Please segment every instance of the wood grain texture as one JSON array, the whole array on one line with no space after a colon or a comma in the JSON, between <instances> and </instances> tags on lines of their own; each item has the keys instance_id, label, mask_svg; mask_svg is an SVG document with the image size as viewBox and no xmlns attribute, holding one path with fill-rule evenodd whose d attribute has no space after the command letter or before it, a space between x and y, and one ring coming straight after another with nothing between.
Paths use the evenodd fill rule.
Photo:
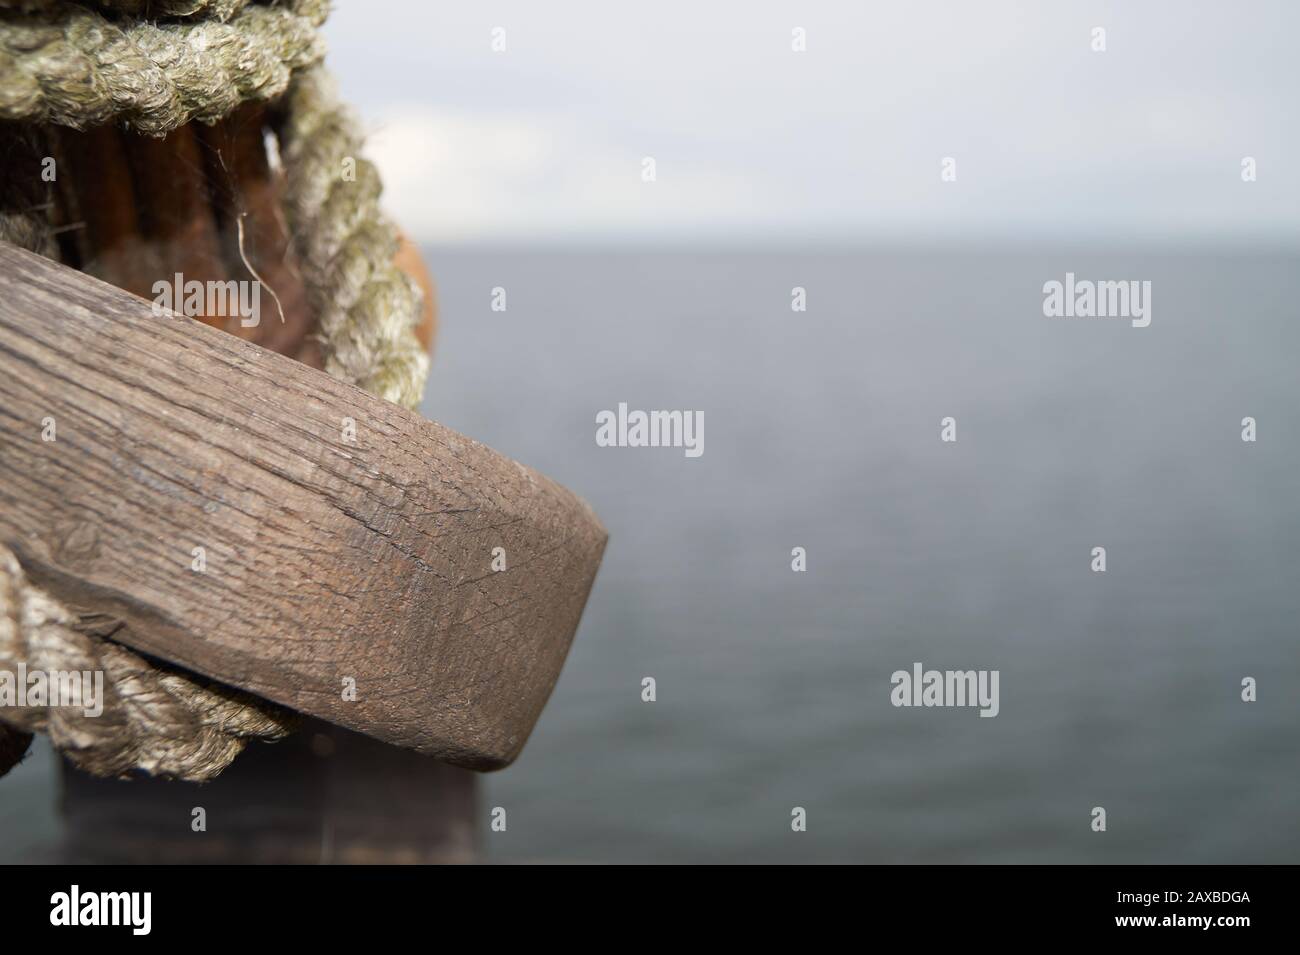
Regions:
<instances>
[{"instance_id":1,"label":"wood grain texture","mask_svg":"<svg viewBox=\"0 0 1300 955\"><path fill-rule=\"evenodd\" d=\"M474 441L275 353L184 318L155 315L147 302L79 273L0 243L0 539L17 554L31 580L60 599L122 620L114 640L335 724L471 768L499 769L517 756L554 686L596 573L607 534L590 508L568 490ZM205 548L206 572L191 569L195 547ZM495 547L504 548L507 570L491 569ZM57 440L41 440L45 418L54 418ZM356 421L355 443L344 439L344 419ZM346 678L356 680L356 701L343 698Z\"/></svg>"}]
</instances>

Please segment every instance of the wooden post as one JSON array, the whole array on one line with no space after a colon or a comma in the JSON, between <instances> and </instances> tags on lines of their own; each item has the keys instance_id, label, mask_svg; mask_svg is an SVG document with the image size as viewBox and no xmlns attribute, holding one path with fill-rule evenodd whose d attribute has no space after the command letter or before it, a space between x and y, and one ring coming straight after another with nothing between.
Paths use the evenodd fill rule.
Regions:
<instances>
[{"instance_id":1,"label":"wooden post","mask_svg":"<svg viewBox=\"0 0 1300 955\"><path fill-rule=\"evenodd\" d=\"M167 331L141 324L148 307L69 272L0 251L0 308L8 307L5 359L23 362L33 401L57 410L63 455L32 446L31 402L18 411L16 378L0 389L0 541L24 545L25 569L52 590L119 611L126 624L114 637L192 666L256 693L278 685L310 712L314 685L355 670L359 694L382 698L353 724L398 746L313 719L287 741L252 745L213 783L96 779L66 765L62 768L65 860L108 862L455 862L473 859L476 775L399 746L410 745L487 768L509 760L525 738L568 642L558 602L582 602L603 543L603 529L565 494L542 491L555 506L510 508L508 480L477 510L443 506L417 486L449 472L418 441L394 459L405 428L422 428L349 394L360 447L341 447L334 434L312 453L298 429L339 396L328 379L306 376L297 388L279 389L280 365L256 350L218 349L194 325L177 319ZM51 198L64 261L145 298L158 278L226 280L256 272L278 295L278 316L251 330L218 315L201 319L319 369L310 313L279 212L281 183L264 155L261 107L250 104L211 128L195 124L152 142L110 126L87 131L47 130L45 147L33 150L0 129L0 210L28 211ZM250 591L242 610L260 612L272 641L204 650L202 641L228 638L228 628L197 630L181 581L171 596L120 585L99 563L138 560L132 534L118 534L120 513L143 507L165 527L183 515L187 501L216 522L207 528L238 552L220 589ZM306 452L296 467L323 483L340 478L364 488L359 498L334 498L347 520L322 519L292 494L279 509L272 498L297 482L273 469ZM352 659L301 609L362 579L366 587L351 593L352 611L375 622L356 634L364 652ZM427 434L472 472L460 500L474 499L474 477L493 482L496 467L548 489L550 483L440 428ZM259 446L273 455L246 459L272 479L256 486L262 511L252 515L223 459ZM489 577L472 542L477 534L501 538L514 587ZM434 290L408 242L398 260L427 293L420 340L431 347ZM33 489L8 480L15 468L48 486L20 527L11 498ZM35 199L24 191L47 153L58 156L58 191ZM402 692L475 717L410 721ZM192 376L202 356L216 357L223 385L197 374L180 404L167 407L177 380ZM26 748L27 736L0 726L0 772ZM406 595L412 611L382 625L393 603L369 598L377 590ZM249 574L287 551L295 580ZM113 480L99 497L82 481L100 480L105 462L134 492L112 501L124 488ZM159 373L121 367L146 355L172 365ZM561 538L572 538L568 565L546 549ZM405 669L397 686L388 680L394 664L374 666L385 653ZM264 604L254 589L261 581L284 588ZM115 325L123 308L148 341ZM204 444L195 429L225 433L232 441ZM279 446L264 412L281 407ZM508 713L499 700L511 694L532 703ZM160 434L176 462L151 456ZM107 377L81 376L81 364L102 364ZM350 553L354 569L337 582L330 578ZM166 529L180 541L202 525ZM517 640L508 618L531 631ZM69 559L87 541L95 554ZM216 400L207 423L199 404ZM89 391L100 400L74 408Z\"/></svg>"},{"instance_id":2,"label":"wooden post","mask_svg":"<svg viewBox=\"0 0 1300 955\"><path fill-rule=\"evenodd\" d=\"M255 743L215 780L202 785L154 779L118 780L95 778L68 766L63 766L64 861L102 863L453 863L473 861L477 839L476 774L312 719L300 732L277 744ZM200 809L204 830L196 831Z\"/></svg>"}]
</instances>

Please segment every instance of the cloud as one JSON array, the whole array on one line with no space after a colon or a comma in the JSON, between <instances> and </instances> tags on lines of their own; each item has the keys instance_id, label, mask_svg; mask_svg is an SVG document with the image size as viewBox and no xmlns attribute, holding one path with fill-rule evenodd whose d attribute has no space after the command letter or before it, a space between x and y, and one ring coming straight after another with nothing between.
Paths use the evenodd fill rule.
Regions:
<instances>
[{"instance_id":1,"label":"cloud","mask_svg":"<svg viewBox=\"0 0 1300 955\"><path fill-rule=\"evenodd\" d=\"M569 0L553 5L504 0L490 9L372 1L340 5L328 25L331 67L375 135L369 149L386 177L389 208L414 236L427 241L581 239L941 236L1300 236L1300 178L1289 175L1289 160L1300 148L1289 97L1300 73L1288 39L1300 17L1295 4L1263 2L1254 19L1274 25L1266 32L1216 2L1127 4L919 1L914 4L840 5L812 11L769 0L665 1L649 7ZM1109 51L1092 53L1089 32L1098 21L1108 26ZM1243 155L1258 159L1259 182L1243 185L1238 172ZM499 23L509 30L509 52L492 53L489 32ZM796 54L789 48L792 24L808 27L809 50ZM948 155L957 159L958 181L940 182L940 163ZM644 155L657 159L657 183L639 179ZM400 16L405 28L395 36L388 25Z\"/></svg>"},{"instance_id":2,"label":"cloud","mask_svg":"<svg viewBox=\"0 0 1300 955\"><path fill-rule=\"evenodd\" d=\"M531 114L467 113L406 104L386 109L367 139L366 154L377 164L385 184L385 207L407 232L422 241L440 242L592 235L622 232L650 235L735 224L752 218L757 185L750 173L672 154L656 156L656 182L642 181L642 156L568 117Z\"/></svg>"}]
</instances>

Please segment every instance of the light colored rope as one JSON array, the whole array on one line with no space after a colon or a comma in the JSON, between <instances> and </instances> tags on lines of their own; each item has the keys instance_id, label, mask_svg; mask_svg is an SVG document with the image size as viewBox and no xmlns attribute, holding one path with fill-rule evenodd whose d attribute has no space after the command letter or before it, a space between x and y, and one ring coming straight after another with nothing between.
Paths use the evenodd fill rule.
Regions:
<instances>
[{"instance_id":1,"label":"light colored rope","mask_svg":"<svg viewBox=\"0 0 1300 955\"><path fill-rule=\"evenodd\" d=\"M93 701L103 712L88 714L84 695L76 705L9 705L0 710L6 723L23 731L47 733L53 745L74 764L99 776L121 776L133 770L199 782L214 777L240 752L249 738L276 739L288 733L294 718L286 712L254 701L245 694L152 662L117 643L78 630L79 618L68 608L28 582L13 552L0 544L0 671L14 675L40 673L103 674L102 699Z\"/></svg>"},{"instance_id":2,"label":"light colored rope","mask_svg":"<svg viewBox=\"0 0 1300 955\"><path fill-rule=\"evenodd\" d=\"M110 14L154 20L173 17L178 18L202 16L225 22L247 5L251 0L78 0L84 6L94 6ZM0 0L0 9L13 9L23 12L47 12L65 5L68 0Z\"/></svg>"},{"instance_id":3,"label":"light colored rope","mask_svg":"<svg viewBox=\"0 0 1300 955\"><path fill-rule=\"evenodd\" d=\"M361 137L319 65L289 75L289 70L316 63L321 51L314 28L324 17L324 0L299 0L289 9L243 5L245 0L166 0L165 8L177 13L192 6L216 19L157 26L141 23L118 28L95 14L50 0L16 0L55 9L58 26L37 27L0 16L0 117L80 127L123 120L141 132L161 134L191 119L216 120L244 99L267 98L289 89L276 109L278 141L285 174L284 206L328 373L405 407L417 406L428 371L428 358L415 335L422 305L419 287L394 264L398 234L379 212L380 181L374 167L360 156ZM0 544L0 670L101 670L105 677L104 713L93 718L74 708L0 707L0 720L22 732L43 731L70 761L92 774L110 776L139 771L186 780L208 780L222 771L251 738L274 739L289 731L289 714L273 705L142 656L88 628L78 613L28 582L14 554ZM0 238L54 256L48 223L37 211L0 213ZM98 0L124 11L159 6L132 0ZM135 65L107 66L109 48ZM0 750L15 744L0 728ZM143 44L142 59L129 60Z\"/></svg>"},{"instance_id":4,"label":"light colored rope","mask_svg":"<svg viewBox=\"0 0 1300 955\"><path fill-rule=\"evenodd\" d=\"M320 61L325 49L317 31L328 10L327 0L297 0L290 6L248 5L226 23L212 18L163 23L144 21L116 22L78 4L66 3L30 14L7 13L0 21L0 119L57 124L80 129L117 120L146 135L160 136L192 120L212 122L224 117L246 100L272 100L288 87L292 71Z\"/></svg>"},{"instance_id":5,"label":"light colored rope","mask_svg":"<svg viewBox=\"0 0 1300 955\"><path fill-rule=\"evenodd\" d=\"M297 75L280 112L278 135L285 174L284 208L319 331L327 372L408 409L418 406L430 363L414 332L420 320L422 295L416 283L393 263L398 245L397 232L379 211L381 184L375 166L360 156L362 138L351 116L336 100L332 82L323 69L314 68Z\"/></svg>"}]
</instances>

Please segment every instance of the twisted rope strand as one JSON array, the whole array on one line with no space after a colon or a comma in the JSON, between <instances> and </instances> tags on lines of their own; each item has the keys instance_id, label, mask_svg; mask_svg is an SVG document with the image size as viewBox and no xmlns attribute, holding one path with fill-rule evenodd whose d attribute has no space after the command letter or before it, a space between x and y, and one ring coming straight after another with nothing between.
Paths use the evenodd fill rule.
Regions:
<instances>
[{"instance_id":1,"label":"twisted rope strand","mask_svg":"<svg viewBox=\"0 0 1300 955\"><path fill-rule=\"evenodd\" d=\"M318 321L327 372L408 409L418 406L430 361L414 333L420 319L422 295L416 283L393 263L398 245L397 232L378 209L381 184L375 167L360 156L362 138L352 118L336 99L330 77L317 67L297 75L284 102L278 134L286 175L284 205L311 304ZM355 179L344 178L344 168L355 168Z\"/></svg>"},{"instance_id":2,"label":"twisted rope strand","mask_svg":"<svg viewBox=\"0 0 1300 955\"><path fill-rule=\"evenodd\" d=\"M0 119L56 124L81 129L117 120L146 135L161 136L192 120L215 122L249 99L268 100L285 92L292 70L317 63L325 51L316 29L327 14L327 0L296 0L292 7L248 5L228 22L205 19L158 24L142 21L120 25L91 10L67 2L46 13L0 16Z\"/></svg>"}]
</instances>

